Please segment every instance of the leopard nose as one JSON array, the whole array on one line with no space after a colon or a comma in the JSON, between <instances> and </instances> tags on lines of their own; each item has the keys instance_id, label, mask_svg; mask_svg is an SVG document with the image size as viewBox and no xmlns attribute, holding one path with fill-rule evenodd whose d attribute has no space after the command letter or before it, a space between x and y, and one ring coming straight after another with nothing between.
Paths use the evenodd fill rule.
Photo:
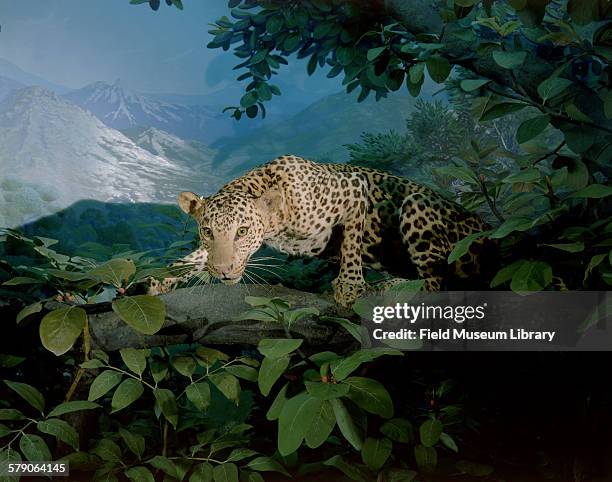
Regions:
<instances>
[{"instance_id":1,"label":"leopard nose","mask_svg":"<svg viewBox=\"0 0 612 482\"><path fill-rule=\"evenodd\" d=\"M216 266L217 271L224 276L226 276L230 274L233 270L233 265L231 264L227 265L222 265Z\"/></svg>"}]
</instances>

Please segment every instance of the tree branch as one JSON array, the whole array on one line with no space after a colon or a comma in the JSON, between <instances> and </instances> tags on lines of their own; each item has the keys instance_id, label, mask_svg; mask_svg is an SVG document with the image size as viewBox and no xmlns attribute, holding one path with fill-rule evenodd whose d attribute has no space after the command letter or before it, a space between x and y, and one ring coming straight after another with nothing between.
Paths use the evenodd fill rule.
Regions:
<instances>
[{"instance_id":1,"label":"tree branch","mask_svg":"<svg viewBox=\"0 0 612 482\"><path fill-rule=\"evenodd\" d=\"M232 344L257 345L262 338L287 337L283 325L273 322L263 322L246 320L234 321L236 317L251 308L244 301L245 296L279 297L289 302L293 308L304 307L313 307L319 310L320 315L330 316L351 317L352 313L336 305L331 295L316 294L290 289L280 286L234 285L209 285L182 289L160 296L166 307L166 320L162 329L156 335L148 336L134 331L113 312L90 314L89 321L92 345L105 351L113 351L127 347L166 346L179 343L199 343L213 345L228 345ZM355 340L337 325L319 321L316 316L308 316L292 324L290 332L292 337L305 339L305 344L319 348L343 350Z\"/></svg>"}]
</instances>

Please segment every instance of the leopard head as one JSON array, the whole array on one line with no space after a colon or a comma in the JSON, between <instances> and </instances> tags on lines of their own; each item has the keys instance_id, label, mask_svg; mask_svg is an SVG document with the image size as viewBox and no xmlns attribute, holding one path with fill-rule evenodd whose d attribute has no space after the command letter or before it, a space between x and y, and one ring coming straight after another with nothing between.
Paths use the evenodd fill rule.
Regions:
<instances>
[{"instance_id":1,"label":"leopard head","mask_svg":"<svg viewBox=\"0 0 612 482\"><path fill-rule=\"evenodd\" d=\"M266 238L277 230L283 207L282 196L278 190L272 188L259 197L237 190L223 190L208 198L201 197L191 192L181 192L178 201L182 210L197 220L201 247L208 253L206 260L206 271L226 284L234 284L240 281L251 256L260 248Z\"/></svg>"}]
</instances>

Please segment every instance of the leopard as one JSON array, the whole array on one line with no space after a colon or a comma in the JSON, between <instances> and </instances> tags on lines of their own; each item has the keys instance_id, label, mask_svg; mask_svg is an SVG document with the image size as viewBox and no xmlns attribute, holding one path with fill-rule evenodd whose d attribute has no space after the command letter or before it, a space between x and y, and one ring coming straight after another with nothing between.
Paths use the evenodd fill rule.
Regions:
<instances>
[{"instance_id":1,"label":"leopard","mask_svg":"<svg viewBox=\"0 0 612 482\"><path fill-rule=\"evenodd\" d=\"M206 197L190 192L181 192L178 197L179 208L198 222L199 247L177 263L188 267L180 276L151 280L149 294L156 295L170 291L179 284L204 272L226 284L235 284L241 280L250 259L264 244L289 255L327 258L339 264L338 275L332 282L335 302L342 307L349 307L370 288L364 277L364 269L368 268L398 275L400 280L413 273L422 281L424 291L439 291L444 289L447 278L464 279L479 275L481 268L480 255L483 249L483 238L476 239L465 254L451 264L446 260L458 241L473 234L485 231L488 226L481 218L432 188L403 177L375 169L348 164L319 163L293 155L283 155L225 184L216 194Z\"/></svg>"}]
</instances>

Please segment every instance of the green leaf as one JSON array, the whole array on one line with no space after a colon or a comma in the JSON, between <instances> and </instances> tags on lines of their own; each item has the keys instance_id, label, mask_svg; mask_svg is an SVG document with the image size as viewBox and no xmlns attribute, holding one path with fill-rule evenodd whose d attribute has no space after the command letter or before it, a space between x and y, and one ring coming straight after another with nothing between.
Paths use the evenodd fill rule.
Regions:
<instances>
[{"instance_id":1,"label":"green leaf","mask_svg":"<svg viewBox=\"0 0 612 482\"><path fill-rule=\"evenodd\" d=\"M367 53L367 60L371 62L377 58L386 50L386 49L385 45L381 47L377 47L369 49Z\"/></svg>"},{"instance_id":2,"label":"green leaf","mask_svg":"<svg viewBox=\"0 0 612 482\"><path fill-rule=\"evenodd\" d=\"M301 339L262 339L258 345L258 351L263 355L270 358L278 358L288 354L296 350L302 344L303 340Z\"/></svg>"},{"instance_id":3,"label":"green leaf","mask_svg":"<svg viewBox=\"0 0 612 482\"><path fill-rule=\"evenodd\" d=\"M183 478L179 476L179 466L172 461L166 457L158 455L147 461L147 463L160 470L169 477L172 478L181 480Z\"/></svg>"},{"instance_id":4,"label":"green leaf","mask_svg":"<svg viewBox=\"0 0 612 482\"><path fill-rule=\"evenodd\" d=\"M374 379L362 377L348 377L345 381L350 387L347 397L354 401L358 406L371 413L379 415L384 418L391 418L393 415L393 404L389 394L383 385Z\"/></svg>"},{"instance_id":5,"label":"green leaf","mask_svg":"<svg viewBox=\"0 0 612 482\"><path fill-rule=\"evenodd\" d=\"M319 398L323 400L329 400L333 398L338 398L347 394L349 390L349 385L342 383L337 384L307 381L304 383L309 394L316 398Z\"/></svg>"},{"instance_id":6,"label":"green leaf","mask_svg":"<svg viewBox=\"0 0 612 482\"><path fill-rule=\"evenodd\" d=\"M330 466L336 468L351 479L360 482L366 482L371 481L371 475L366 472L365 467L353 463L345 461L341 455L335 455L322 463L326 466Z\"/></svg>"},{"instance_id":7,"label":"green leaf","mask_svg":"<svg viewBox=\"0 0 612 482\"><path fill-rule=\"evenodd\" d=\"M132 296L115 299L112 303L112 308L115 313L131 327L138 332L149 335L154 334L160 330L165 320L166 312L163 302L157 297L145 295Z\"/></svg>"},{"instance_id":8,"label":"green leaf","mask_svg":"<svg viewBox=\"0 0 612 482\"><path fill-rule=\"evenodd\" d=\"M596 20L600 20L598 13L598 3L605 4L609 6L609 2L603 2L599 0L568 0L567 5L567 11L573 22L579 25L586 25Z\"/></svg>"},{"instance_id":9,"label":"green leaf","mask_svg":"<svg viewBox=\"0 0 612 482\"><path fill-rule=\"evenodd\" d=\"M428 447L421 445L417 445L414 450L415 458L418 466L426 470L430 470L437 465L437 453L435 447Z\"/></svg>"},{"instance_id":10,"label":"green leaf","mask_svg":"<svg viewBox=\"0 0 612 482\"><path fill-rule=\"evenodd\" d=\"M499 270L495 277L491 282L490 286L493 288L498 286L501 284L511 280L514 274L526 261L524 260L519 260Z\"/></svg>"},{"instance_id":11,"label":"green leaf","mask_svg":"<svg viewBox=\"0 0 612 482\"><path fill-rule=\"evenodd\" d=\"M198 410L205 411L209 407L211 400L211 396L210 387L208 383L193 383L186 388L186 393L187 397L194 405Z\"/></svg>"},{"instance_id":12,"label":"green leaf","mask_svg":"<svg viewBox=\"0 0 612 482\"><path fill-rule=\"evenodd\" d=\"M19 324L24 319L29 316L36 313L40 312L42 309L42 302L35 302L23 308L17 315L16 318L16 323Z\"/></svg>"},{"instance_id":13,"label":"green leaf","mask_svg":"<svg viewBox=\"0 0 612 482\"><path fill-rule=\"evenodd\" d=\"M45 406L45 401L43 395L35 388L30 385L23 383L4 380L5 384L14 391L21 397L37 410L43 414Z\"/></svg>"},{"instance_id":14,"label":"green leaf","mask_svg":"<svg viewBox=\"0 0 612 482\"><path fill-rule=\"evenodd\" d=\"M233 450L225 461L230 462L235 462L240 461L258 454L256 451L246 448L239 448Z\"/></svg>"},{"instance_id":15,"label":"green leaf","mask_svg":"<svg viewBox=\"0 0 612 482\"><path fill-rule=\"evenodd\" d=\"M540 115L533 118L527 120L522 123L517 130L516 137L518 143L522 144L527 142L534 138L544 131L549 124L551 118L547 115Z\"/></svg>"},{"instance_id":16,"label":"green leaf","mask_svg":"<svg viewBox=\"0 0 612 482\"><path fill-rule=\"evenodd\" d=\"M121 460L121 449L116 443L109 439L101 439L91 451L91 453L97 456L104 461L119 463Z\"/></svg>"},{"instance_id":17,"label":"green leaf","mask_svg":"<svg viewBox=\"0 0 612 482\"><path fill-rule=\"evenodd\" d=\"M188 378L191 378L197 369L197 365L194 359L190 356L177 356L172 359L172 364L175 369L182 375Z\"/></svg>"},{"instance_id":18,"label":"green leaf","mask_svg":"<svg viewBox=\"0 0 612 482\"><path fill-rule=\"evenodd\" d=\"M408 420L401 418L395 418L385 422L380 428L381 433L382 433L392 440L402 443L408 443L414 439L414 430L412 424Z\"/></svg>"},{"instance_id":19,"label":"green leaf","mask_svg":"<svg viewBox=\"0 0 612 482\"><path fill-rule=\"evenodd\" d=\"M278 358L264 358L261 365L258 376L258 385L261 393L265 396L269 394L274 384L285 371L289 364L289 356Z\"/></svg>"},{"instance_id":20,"label":"green leaf","mask_svg":"<svg viewBox=\"0 0 612 482\"><path fill-rule=\"evenodd\" d=\"M443 425L439 420L435 419L430 419L421 424L419 430L420 440L423 445L427 447L431 447L435 445L439 440L441 434L443 430Z\"/></svg>"},{"instance_id":21,"label":"green leaf","mask_svg":"<svg viewBox=\"0 0 612 482\"><path fill-rule=\"evenodd\" d=\"M524 103L514 102L502 102L493 106L483 113L478 122L485 122L493 120L504 116L521 110L528 105Z\"/></svg>"},{"instance_id":22,"label":"green leaf","mask_svg":"<svg viewBox=\"0 0 612 482\"><path fill-rule=\"evenodd\" d=\"M1 410L0 408L0 420L12 420L10 421L19 420L24 420L26 417L19 410L15 409L6 408L2 408Z\"/></svg>"},{"instance_id":23,"label":"green leaf","mask_svg":"<svg viewBox=\"0 0 612 482\"><path fill-rule=\"evenodd\" d=\"M458 452L458 448L454 440L447 434L443 432L443 433L440 434L440 439L441 443L449 449L456 453Z\"/></svg>"},{"instance_id":24,"label":"green leaf","mask_svg":"<svg viewBox=\"0 0 612 482\"><path fill-rule=\"evenodd\" d=\"M409 469L394 469L389 470L388 475L387 482L411 482L415 481L418 474L417 472Z\"/></svg>"},{"instance_id":25,"label":"green leaf","mask_svg":"<svg viewBox=\"0 0 612 482\"><path fill-rule=\"evenodd\" d=\"M324 401L313 397L306 393L301 393L285 402L279 417L278 440L278 447L279 453L283 456L287 456L298 449L305 437L314 419L320 411L320 406Z\"/></svg>"},{"instance_id":26,"label":"green leaf","mask_svg":"<svg viewBox=\"0 0 612 482\"><path fill-rule=\"evenodd\" d=\"M553 76L540 83L537 89L538 93L544 102L545 104L548 100L557 96L565 91L572 83L570 80L562 78L555 76Z\"/></svg>"},{"instance_id":27,"label":"green leaf","mask_svg":"<svg viewBox=\"0 0 612 482\"><path fill-rule=\"evenodd\" d=\"M548 263L537 261L526 261L519 267L513 275L510 287L514 292L533 291L539 291L547 287L552 282L552 269Z\"/></svg>"},{"instance_id":28,"label":"green leaf","mask_svg":"<svg viewBox=\"0 0 612 482\"><path fill-rule=\"evenodd\" d=\"M232 463L224 463L214 467L213 474L214 482L239 482L238 473L238 469L236 465Z\"/></svg>"},{"instance_id":29,"label":"green leaf","mask_svg":"<svg viewBox=\"0 0 612 482\"><path fill-rule=\"evenodd\" d=\"M74 412L78 411L95 409L101 407L98 404L90 401L80 400L76 400L62 403L53 409L48 415L48 417L58 417L65 414Z\"/></svg>"},{"instance_id":30,"label":"green leaf","mask_svg":"<svg viewBox=\"0 0 612 482\"><path fill-rule=\"evenodd\" d=\"M121 382L122 374L113 370L106 370L95 378L90 387L88 398L88 401L93 401L104 395Z\"/></svg>"},{"instance_id":31,"label":"green leaf","mask_svg":"<svg viewBox=\"0 0 612 482\"><path fill-rule=\"evenodd\" d=\"M347 377L363 363L369 362L381 356L389 355L398 356L404 356L401 351L389 348L372 348L368 349L362 349L350 355L349 357L331 360L331 370L336 379L340 381Z\"/></svg>"},{"instance_id":32,"label":"green leaf","mask_svg":"<svg viewBox=\"0 0 612 482\"><path fill-rule=\"evenodd\" d=\"M205 462L196 466L193 471L190 477L189 482L213 482L213 466L209 462Z\"/></svg>"},{"instance_id":33,"label":"green leaf","mask_svg":"<svg viewBox=\"0 0 612 482\"><path fill-rule=\"evenodd\" d=\"M213 365L216 361L225 361L229 359L228 355L227 355L220 351L212 348L204 347L198 347L196 350L196 354L198 358L205 362L206 365L209 366Z\"/></svg>"},{"instance_id":34,"label":"green leaf","mask_svg":"<svg viewBox=\"0 0 612 482\"><path fill-rule=\"evenodd\" d=\"M143 466L136 466L132 467L124 472L126 476L131 480L135 482L155 482L154 476L149 469Z\"/></svg>"},{"instance_id":35,"label":"green leaf","mask_svg":"<svg viewBox=\"0 0 612 482\"><path fill-rule=\"evenodd\" d=\"M44 316L39 327L39 334L43 346L57 356L64 354L71 349L74 343L81 333L85 325L87 318L86 312L81 308L72 306L67 308L61 308L50 312Z\"/></svg>"},{"instance_id":36,"label":"green leaf","mask_svg":"<svg viewBox=\"0 0 612 482\"><path fill-rule=\"evenodd\" d=\"M35 279L28 277L15 277L11 279L2 283L2 285L7 286L15 286L33 284L39 284L44 283L44 281Z\"/></svg>"},{"instance_id":37,"label":"green leaf","mask_svg":"<svg viewBox=\"0 0 612 482\"><path fill-rule=\"evenodd\" d=\"M256 92L254 91L250 91L243 95L240 101L240 105L245 109L253 106L257 103L258 98Z\"/></svg>"},{"instance_id":38,"label":"green leaf","mask_svg":"<svg viewBox=\"0 0 612 482\"><path fill-rule=\"evenodd\" d=\"M156 388L153 392L156 400L162 412L165 417L171 424L175 429L178 422L178 410L175 397L173 392L167 389Z\"/></svg>"},{"instance_id":39,"label":"green leaf","mask_svg":"<svg viewBox=\"0 0 612 482\"><path fill-rule=\"evenodd\" d=\"M266 415L266 419L272 421L278 419L286 401L287 401L286 394L289 385L290 384L286 383L276 396Z\"/></svg>"},{"instance_id":40,"label":"green leaf","mask_svg":"<svg viewBox=\"0 0 612 482\"><path fill-rule=\"evenodd\" d=\"M332 406L337 424L341 432L347 441L352 445L354 449L360 451L363 445L363 436L359 429L358 429L345 405L341 399L333 399L328 402Z\"/></svg>"},{"instance_id":41,"label":"green leaf","mask_svg":"<svg viewBox=\"0 0 612 482\"><path fill-rule=\"evenodd\" d=\"M447 260L448 264L451 264L463 256L468 253L469 249L473 242L480 238L489 232L480 232L478 233L474 233L466 237L461 239L456 243Z\"/></svg>"},{"instance_id":42,"label":"green leaf","mask_svg":"<svg viewBox=\"0 0 612 482\"><path fill-rule=\"evenodd\" d=\"M465 92L472 92L479 89L491 81L490 79L467 79L461 81L460 86Z\"/></svg>"},{"instance_id":43,"label":"green leaf","mask_svg":"<svg viewBox=\"0 0 612 482\"><path fill-rule=\"evenodd\" d=\"M601 264L606 257L606 254L600 254L592 257L585 271L584 281L586 281L589 276L592 272L594 268Z\"/></svg>"},{"instance_id":44,"label":"green leaf","mask_svg":"<svg viewBox=\"0 0 612 482\"><path fill-rule=\"evenodd\" d=\"M361 451L362 458L364 462L373 472L377 473L385 463L390 455L392 450L392 442L387 438L376 438L368 437L364 442Z\"/></svg>"},{"instance_id":45,"label":"green leaf","mask_svg":"<svg viewBox=\"0 0 612 482\"><path fill-rule=\"evenodd\" d=\"M19 446L26 460L31 462L42 461L51 461L52 457L49 448L40 436L26 433L22 435L19 444Z\"/></svg>"},{"instance_id":46,"label":"green leaf","mask_svg":"<svg viewBox=\"0 0 612 482\"><path fill-rule=\"evenodd\" d=\"M448 165L434 169L437 174L447 176L461 180L468 183L474 184L478 183L478 178L475 172L468 167Z\"/></svg>"},{"instance_id":47,"label":"green leaf","mask_svg":"<svg viewBox=\"0 0 612 482\"><path fill-rule=\"evenodd\" d=\"M136 273L136 268L134 264L131 260L123 259L113 259L88 272L87 275L92 278L107 284L111 284L118 288L128 281L129 277Z\"/></svg>"},{"instance_id":48,"label":"green leaf","mask_svg":"<svg viewBox=\"0 0 612 482\"><path fill-rule=\"evenodd\" d=\"M125 348L120 350L120 355L127 368L137 375L141 376L146 368L147 358L149 351L144 349Z\"/></svg>"},{"instance_id":49,"label":"green leaf","mask_svg":"<svg viewBox=\"0 0 612 482\"><path fill-rule=\"evenodd\" d=\"M214 384L228 400L230 400L237 404L239 403L240 393L240 384L237 378L226 372L216 373L209 376L210 382Z\"/></svg>"},{"instance_id":50,"label":"green leaf","mask_svg":"<svg viewBox=\"0 0 612 482\"><path fill-rule=\"evenodd\" d=\"M573 119L580 122L591 122L593 120L583 113L575 104L570 102L570 103L565 104L565 110L568 116Z\"/></svg>"},{"instance_id":51,"label":"green leaf","mask_svg":"<svg viewBox=\"0 0 612 482\"><path fill-rule=\"evenodd\" d=\"M52 435L58 439L69 445L77 451L79 450L79 436L75 429L69 424L63 420L55 418L50 418L50 419L37 422L37 428L40 432Z\"/></svg>"},{"instance_id":52,"label":"green leaf","mask_svg":"<svg viewBox=\"0 0 612 482\"><path fill-rule=\"evenodd\" d=\"M112 413L119 411L127 407L140 398L144 392L144 386L140 381L132 378L127 378L119 385L113 395L111 403Z\"/></svg>"},{"instance_id":53,"label":"green leaf","mask_svg":"<svg viewBox=\"0 0 612 482\"><path fill-rule=\"evenodd\" d=\"M572 243L548 244L542 244L542 246L546 246L561 250L567 252L571 253L575 253L584 251L585 247L584 242L576 242Z\"/></svg>"},{"instance_id":54,"label":"green leaf","mask_svg":"<svg viewBox=\"0 0 612 482\"><path fill-rule=\"evenodd\" d=\"M434 55L428 58L426 62L427 68L429 75L433 81L437 83L441 83L445 81L450 73L451 69L451 65L447 59L443 57Z\"/></svg>"},{"instance_id":55,"label":"green leaf","mask_svg":"<svg viewBox=\"0 0 612 482\"><path fill-rule=\"evenodd\" d=\"M508 176L501 181L506 184L519 183L524 183L535 182L539 180L541 176L540 171L536 168L528 168L530 169L523 170L517 173Z\"/></svg>"},{"instance_id":56,"label":"green leaf","mask_svg":"<svg viewBox=\"0 0 612 482\"><path fill-rule=\"evenodd\" d=\"M125 429L120 426L118 431L120 436L123 440L127 448L138 457L140 461L145 451L145 440L143 436Z\"/></svg>"},{"instance_id":57,"label":"green leaf","mask_svg":"<svg viewBox=\"0 0 612 482\"><path fill-rule=\"evenodd\" d=\"M225 368L225 371L239 378L249 381L256 382L258 378L258 371L254 368L249 366L241 365L230 365Z\"/></svg>"},{"instance_id":58,"label":"green leaf","mask_svg":"<svg viewBox=\"0 0 612 482\"><path fill-rule=\"evenodd\" d=\"M425 63L420 62L411 66L409 70L409 79L411 83L416 84L422 83L424 79L424 75Z\"/></svg>"},{"instance_id":59,"label":"green leaf","mask_svg":"<svg viewBox=\"0 0 612 482\"><path fill-rule=\"evenodd\" d=\"M492 52L492 55L494 60L497 64L503 68L508 69L515 69L521 66L524 62L528 52L520 51L509 52L498 50Z\"/></svg>"},{"instance_id":60,"label":"green leaf","mask_svg":"<svg viewBox=\"0 0 612 482\"><path fill-rule=\"evenodd\" d=\"M271 34L276 34L282 29L284 24L283 17L280 13L269 17L266 22L266 31Z\"/></svg>"},{"instance_id":61,"label":"green leaf","mask_svg":"<svg viewBox=\"0 0 612 482\"><path fill-rule=\"evenodd\" d=\"M328 439L336 424L336 417L332 405L328 401L324 401L319 407L305 436L306 445L312 449L318 448L320 446Z\"/></svg>"},{"instance_id":62,"label":"green leaf","mask_svg":"<svg viewBox=\"0 0 612 482\"><path fill-rule=\"evenodd\" d=\"M612 187L601 184L592 184L580 190L569 195L568 198L594 198L598 199L606 197L612 195Z\"/></svg>"},{"instance_id":63,"label":"green leaf","mask_svg":"<svg viewBox=\"0 0 612 482\"><path fill-rule=\"evenodd\" d=\"M526 217L517 216L508 219L491 234L489 238L495 239L499 239L505 237L514 231L525 231L531 228L533 220L530 218Z\"/></svg>"},{"instance_id":64,"label":"green leaf","mask_svg":"<svg viewBox=\"0 0 612 482\"><path fill-rule=\"evenodd\" d=\"M247 465L249 469L257 471L269 471L281 473L289 477L291 476L284 467L277 461L269 457L262 456L254 459L250 461Z\"/></svg>"}]
</instances>

